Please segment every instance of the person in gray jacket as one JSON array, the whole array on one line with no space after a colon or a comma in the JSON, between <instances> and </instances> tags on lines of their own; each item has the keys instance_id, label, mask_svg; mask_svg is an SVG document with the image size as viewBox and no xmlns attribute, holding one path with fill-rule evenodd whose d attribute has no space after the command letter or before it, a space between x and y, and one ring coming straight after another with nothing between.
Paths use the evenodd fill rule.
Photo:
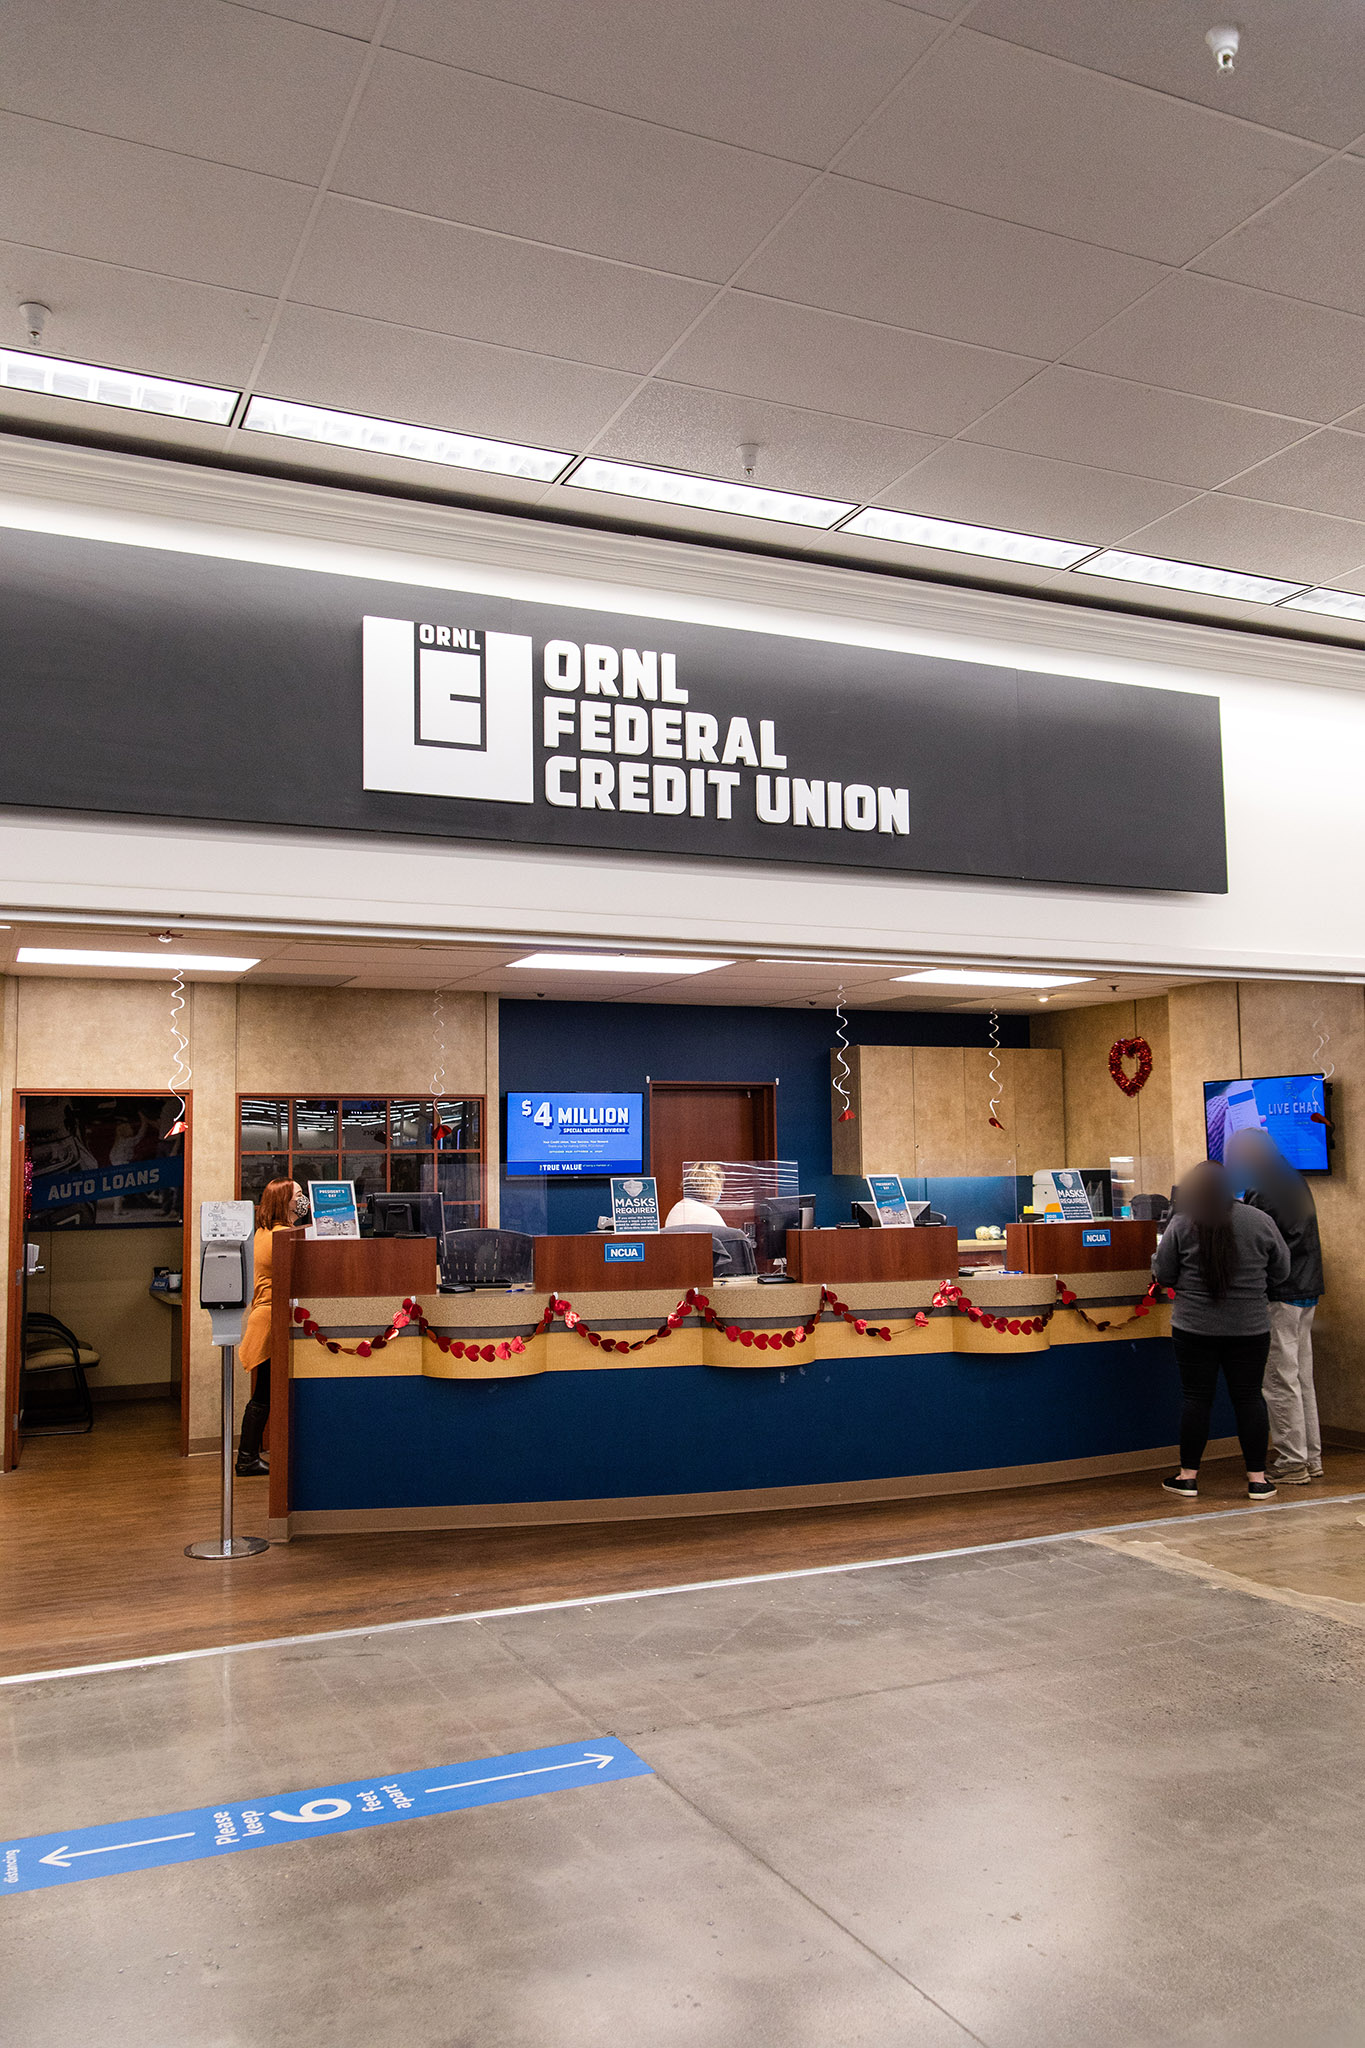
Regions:
<instances>
[{"instance_id":1,"label":"person in gray jacket","mask_svg":"<svg viewBox=\"0 0 1365 2048\"><path fill-rule=\"evenodd\" d=\"M1322 1476L1322 1444L1313 1377L1312 1328L1317 1303L1325 1288L1316 1206L1306 1180L1288 1164L1266 1131L1250 1129L1233 1134L1225 1152L1232 1175L1246 1186L1245 1201L1269 1216L1281 1233L1290 1256L1288 1279L1270 1287L1271 1344L1264 1385L1275 1451L1271 1472L1278 1484L1305 1484Z\"/></svg>"},{"instance_id":2,"label":"person in gray jacket","mask_svg":"<svg viewBox=\"0 0 1365 2048\"><path fill-rule=\"evenodd\" d=\"M1270 1217L1235 1200L1231 1179L1223 1167L1207 1161L1188 1173L1177 1189L1173 1212L1152 1259L1152 1272L1158 1284L1174 1289L1172 1339L1183 1390L1179 1471L1162 1483L1167 1491L1185 1498L1197 1497L1199 1467L1207 1444L1211 1410L1221 1370L1233 1405L1251 1499L1271 1499L1277 1490L1265 1473L1270 1426L1262 1385L1270 1343L1269 1289L1286 1281L1291 1266L1285 1242Z\"/></svg>"}]
</instances>

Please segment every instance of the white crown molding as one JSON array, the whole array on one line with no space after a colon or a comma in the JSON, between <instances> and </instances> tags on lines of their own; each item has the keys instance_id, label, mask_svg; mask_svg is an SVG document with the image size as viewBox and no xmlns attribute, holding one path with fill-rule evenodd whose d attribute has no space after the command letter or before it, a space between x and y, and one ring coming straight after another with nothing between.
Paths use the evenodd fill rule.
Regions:
<instances>
[{"instance_id":1,"label":"white crown molding","mask_svg":"<svg viewBox=\"0 0 1365 2048\"><path fill-rule=\"evenodd\" d=\"M61 528L60 512L97 514L124 526L104 536L164 546L154 529L176 523L188 552L221 553L224 534L273 537L387 558L391 578L402 561L450 573L456 566L502 578L559 578L580 603L615 599L625 609L651 609L662 600L762 610L766 626L794 630L939 637L982 659L1008 660L1022 649L1069 667L1083 661L1113 671L1141 668L1359 691L1365 688L1365 663L1358 648L1055 602L697 544L565 525L505 513L474 510L6 434L0 447L0 524ZM339 559L312 565L364 575L364 563Z\"/></svg>"}]
</instances>

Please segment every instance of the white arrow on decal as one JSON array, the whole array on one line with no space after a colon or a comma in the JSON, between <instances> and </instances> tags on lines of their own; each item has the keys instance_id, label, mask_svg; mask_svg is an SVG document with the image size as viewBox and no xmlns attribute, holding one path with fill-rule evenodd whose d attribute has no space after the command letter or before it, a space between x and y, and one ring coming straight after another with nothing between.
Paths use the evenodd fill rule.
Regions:
<instances>
[{"instance_id":1,"label":"white arrow on decal","mask_svg":"<svg viewBox=\"0 0 1365 2048\"><path fill-rule=\"evenodd\" d=\"M428 1794L501 1782L568 1769L578 1768L585 1764L591 1764L600 1769L616 1760L613 1755L590 1752L580 1758L553 1766L534 1767L530 1770L462 1781L449 1785L424 1788Z\"/></svg>"},{"instance_id":2,"label":"white arrow on decal","mask_svg":"<svg viewBox=\"0 0 1365 2048\"><path fill-rule=\"evenodd\" d=\"M104 1845L87 1849L71 1849L66 1845L62 1845L40 1858L41 1863L64 1869L69 1867L73 1858L157 1844L164 1842L194 1838L194 1831L153 1838L147 1838L137 1841Z\"/></svg>"}]
</instances>

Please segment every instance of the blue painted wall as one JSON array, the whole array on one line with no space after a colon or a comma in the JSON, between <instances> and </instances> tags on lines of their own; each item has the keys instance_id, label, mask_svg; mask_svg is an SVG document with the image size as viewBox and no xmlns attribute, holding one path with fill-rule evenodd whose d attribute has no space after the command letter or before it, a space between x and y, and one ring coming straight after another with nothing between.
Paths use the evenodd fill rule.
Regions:
<instances>
[{"instance_id":1,"label":"blue painted wall","mask_svg":"<svg viewBox=\"0 0 1365 2048\"><path fill-rule=\"evenodd\" d=\"M504 999L499 1006L500 1073L503 1091L608 1089L647 1093L646 1079L742 1082L777 1080L778 1155L799 1161L802 1192L815 1194L819 1225L848 1221L850 1202L868 1193L862 1179L831 1173L829 1054L834 1044L834 1018L829 1010L572 1003ZM543 1189L503 1180L503 1223L561 1235L592 1230L611 1204L606 1180L550 1181ZM988 1042L988 1019L937 1013L855 1012L847 1025L852 1045L984 1045ZM998 1179L933 1183L928 1193L940 1208L939 1189L954 1190L951 1220L968 1233L980 1223L1007 1220ZM1000 1025L1002 1045L1027 1047L1027 1019L1004 1016Z\"/></svg>"}]
</instances>

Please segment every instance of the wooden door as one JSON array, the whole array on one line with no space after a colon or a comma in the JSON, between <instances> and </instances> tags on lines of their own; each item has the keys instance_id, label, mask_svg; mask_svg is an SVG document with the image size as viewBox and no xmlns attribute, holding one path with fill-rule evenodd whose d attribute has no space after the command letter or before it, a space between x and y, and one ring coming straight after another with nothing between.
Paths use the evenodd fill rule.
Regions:
<instances>
[{"instance_id":1,"label":"wooden door","mask_svg":"<svg viewBox=\"0 0 1365 2048\"><path fill-rule=\"evenodd\" d=\"M650 1089L650 1170L657 1179L661 1222L682 1193L682 1165L687 1160L744 1161L773 1158L776 1153L776 1085L773 1081L748 1084L651 1082Z\"/></svg>"}]
</instances>

